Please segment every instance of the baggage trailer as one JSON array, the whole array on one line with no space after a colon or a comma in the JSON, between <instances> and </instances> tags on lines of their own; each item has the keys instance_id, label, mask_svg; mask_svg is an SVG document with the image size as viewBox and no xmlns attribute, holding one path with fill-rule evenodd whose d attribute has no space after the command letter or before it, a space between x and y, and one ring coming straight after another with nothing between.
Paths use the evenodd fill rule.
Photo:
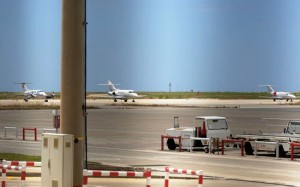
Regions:
<instances>
[{"instance_id":1,"label":"baggage trailer","mask_svg":"<svg viewBox=\"0 0 300 187\"><path fill-rule=\"evenodd\" d=\"M171 137L181 137L181 148L190 150L191 149L203 148L207 152L209 151L208 146L210 142L209 141L213 139L220 139L218 140L225 139L231 137L231 132L229 128L225 117L213 116L195 116L194 120L194 124L190 127L179 127L179 123L175 122L178 117L174 117L174 127L166 130L167 135ZM174 138L168 138L167 142L167 146L169 150L175 150L179 145L179 140Z\"/></svg>"},{"instance_id":2,"label":"baggage trailer","mask_svg":"<svg viewBox=\"0 0 300 187\"><path fill-rule=\"evenodd\" d=\"M294 121L296 120L290 120L287 124L285 128L283 133L272 133L250 134L246 134L236 135L236 138L240 139L244 139L245 143L245 151L247 155L253 155L254 151L259 152L272 152L276 154L276 156L283 157L285 157L291 150L291 143L293 142L295 143L300 142L300 120ZM298 146L296 149L295 147L295 153L300 153L300 150Z\"/></svg>"}]
</instances>

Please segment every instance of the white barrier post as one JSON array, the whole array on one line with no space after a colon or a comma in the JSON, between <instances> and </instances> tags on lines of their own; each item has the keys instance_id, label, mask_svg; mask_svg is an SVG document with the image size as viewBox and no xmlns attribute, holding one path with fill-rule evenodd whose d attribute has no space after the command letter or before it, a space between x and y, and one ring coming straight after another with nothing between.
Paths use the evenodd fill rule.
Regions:
<instances>
[{"instance_id":1,"label":"white barrier post","mask_svg":"<svg viewBox=\"0 0 300 187\"><path fill-rule=\"evenodd\" d=\"M169 169L168 171L165 167L165 174L164 187L169 187Z\"/></svg>"},{"instance_id":2,"label":"white barrier post","mask_svg":"<svg viewBox=\"0 0 300 187\"><path fill-rule=\"evenodd\" d=\"M279 159L279 142L269 142L259 141L255 141L255 157L257 157L257 154L258 144L275 144L276 146L275 151L276 149L276 159Z\"/></svg>"},{"instance_id":3,"label":"white barrier post","mask_svg":"<svg viewBox=\"0 0 300 187\"><path fill-rule=\"evenodd\" d=\"M83 187L87 187L88 182L88 178L89 176L98 177L135 177L142 177L146 178L146 187L151 187L151 171L140 172L128 171L110 171L92 170L83 170Z\"/></svg>"},{"instance_id":4,"label":"white barrier post","mask_svg":"<svg viewBox=\"0 0 300 187\"><path fill-rule=\"evenodd\" d=\"M169 173L179 174L196 175L198 176L198 183L197 187L203 187L203 171L201 170L194 170L180 169L165 167L165 173L166 171L165 178L165 183L164 187L169 187Z\"/></svg>"},{"instance_id":5,"label":"white barrier post","mask_svg":"<svg viewBox=\"0 0 300 187\"><path fill-rule=\"evenodd\" d=\"M7 137L7 132L6 134L7 130L8 129L14 129L16 134L16 139L18 139L18 134L17 127L9 127L5 126L4 129L4 139L8 138Z\"/></svg>"},{"instance_id":6,"label":"white barrier post","mask_svg":"<svg viewBox=\"0 0 300 187\"><path fill-rule=\"evenodd\" d=\"M83 172L83 181L82 179L83 183L83 187L87 187L88 182L88 178L89 174L88 170L84 169Z\"/></svg>"},{"instance_id":7,"label":"white barrier post","mask_svg":"<svg viewBox=\"0 0 300 187\"><path fill-rule=\"evenodd\" d=\"M279 159L279 142L276 142L276 159Z\"/></svg>"},{"instance_id":8,"label":"white barrier post","mask_svg":"<svg viewBox=\"0 0 300 187\"><path fill-rule=\"evenodd\" d=\"M22 166L21 173L21 186L24 187L25 187L26 173L26 167Z\"/></svg>"},{"instance_id":9,"label":"white barrier post","mask_svg":"<svg viewBox=\"0 0 300 187\"><path fill-rule=\"evenodd\" d=\"M144 177L146 177L146 187L151 187L151 171L145 171L144 173Z\"/></svg>"},{"instance_id":10,"label":"white barrier post","mask_svg":"<svg viewBox=\"0 0 300 187\"><path fill-rule=\"evenodd\" d=\"M44 128L43 131L43 133L48 132L58 133L57 130L58 129L50 128Z\"/></svg>"},{"instance_id":11,"label":"white barrier post","mask_svg":"<svg viewBox=\"0 0 300 187\"><path fill-rule=\"evenodd\" d=\"M2 178L1 187L5 187L6 185L6 170L1 164L0 167L2 170Z\"/></svg>"}]
</instances>

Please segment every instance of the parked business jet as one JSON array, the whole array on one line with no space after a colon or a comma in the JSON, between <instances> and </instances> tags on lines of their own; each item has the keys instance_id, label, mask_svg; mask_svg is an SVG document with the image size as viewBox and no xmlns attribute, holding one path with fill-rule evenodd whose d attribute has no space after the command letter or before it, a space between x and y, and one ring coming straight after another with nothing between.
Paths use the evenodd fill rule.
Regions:
<instances>
[{"instance_id":1,"label":"parked business jet","mask_svg":"<svg viewBox=\"0 0 300 187\"><path fill-rule=\"evenodd\" d=\"M108 94L113 97L115 103L116 101L117 103L118 98L120 100L124 100L126 103L128 99L132 99L132 102L135 102L134 98L138 98L139 97L137 93L134 92L134 90L127 90L117 89L114 85L109 79L107 84L97 84L100 85L108 85L110 92L109 90Z\"/></svg>"},{"instance_id":2,"label":"parked business jet","mask_svg":"<svg viewBox=\"0 0 300 187\"><path fill-rule=\"evenodd\" d=\"M25 102L29 102L27 101L32 98L32 99L37 98L41 98L45 99L45 102L48 102L48 99L54 98L54 92L51 94L47 95L44 91L40 90L31 90L27 88L27 84L31 84L29 83L14 83L16 84L20 84L22 88L23 92L24 100Z\"/></svg>"},{"instance_id":3,"label":"parked business jet","mask_svg":"<svg viewBox=\"0 0 300 187\"><path fill-rule=\"evenodd\" d=\"M274 102L277 100L284 100L293 102L293 99L296 99L296 96L293 94L289 92L278 92L273 89L271 85L259 85L259 87L267 87L267 90L271 96L272 97L264 97L266 98L270 98L274 100Z\"/></svg>"}]
</instances>

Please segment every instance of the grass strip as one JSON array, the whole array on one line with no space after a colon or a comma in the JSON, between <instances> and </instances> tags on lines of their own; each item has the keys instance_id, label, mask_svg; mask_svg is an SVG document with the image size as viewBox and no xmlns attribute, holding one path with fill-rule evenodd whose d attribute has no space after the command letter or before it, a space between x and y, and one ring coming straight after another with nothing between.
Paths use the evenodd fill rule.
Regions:
<instances>
[{"instance_id":1,"label":"grass strip","mask_svg":"<svg viewBox=\"0 0 300 187\"><path fill-rule=\"evenodd\" d=\"M40 162L41 160L41 156L24 155L23 154L7 153L0 153L0 159L11 161L33 161Z\"/></svg>"}]
</instances>

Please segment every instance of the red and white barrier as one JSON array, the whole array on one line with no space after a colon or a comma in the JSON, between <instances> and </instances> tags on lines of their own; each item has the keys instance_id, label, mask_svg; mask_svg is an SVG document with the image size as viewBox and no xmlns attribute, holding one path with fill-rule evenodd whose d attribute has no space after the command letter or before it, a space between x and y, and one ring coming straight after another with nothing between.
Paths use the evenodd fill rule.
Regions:
<instances>
[{"instance_id":1,"label":"red and white barrier","mask_svg":"<svg viewBox=\"0 0 300 187\"><path fill-rule=\"evenodd\" d=\"M1 187L6 187L6 170L21 171L21 187L25 187L26 172L26 168L23 166L12 166L4 165L0 165L0 169L2 170L2 180Z\"/></svg>"},{"instance_id":2,"label":"red and white barrier","mask_svg":"<svg viewBox=\"0 0 300 187\"><path fill-rule=\"evenodd\" d=\"M92 170L84 170L83 173L83 187L87 187L88 182L88 178L89 176L96 177L128 177L133 178L137 177L146 178L146 187L151 187L151 171L140 172L128 171L110 171Z\"/></svg>"},{"instance_id":3,"label":"red and white barrier","mask_svg":"<svg viewBox=\"0 0 300 187\"><path fill-rule=\"evenodd\" d=\"M2 163L3 165L14 166L20 166L35 167L41 167L41 162L27 161L9 161L3 160Z\"/></svg>"},{"instance_id":4,"label":"red and white barrier","mask_svg":"<svg viewBox=\"0 0 300 187\"><path fill-rule=\"evenodd\" d=\"M195 175L199 176L198 181L198 186L196 187L202 187L203 185L203 171L201 170L194 170L180 169L165 167L165 183L164 187L169 187L169 173L178 174L180 174Z\"/></svg>"}]
</instances>

